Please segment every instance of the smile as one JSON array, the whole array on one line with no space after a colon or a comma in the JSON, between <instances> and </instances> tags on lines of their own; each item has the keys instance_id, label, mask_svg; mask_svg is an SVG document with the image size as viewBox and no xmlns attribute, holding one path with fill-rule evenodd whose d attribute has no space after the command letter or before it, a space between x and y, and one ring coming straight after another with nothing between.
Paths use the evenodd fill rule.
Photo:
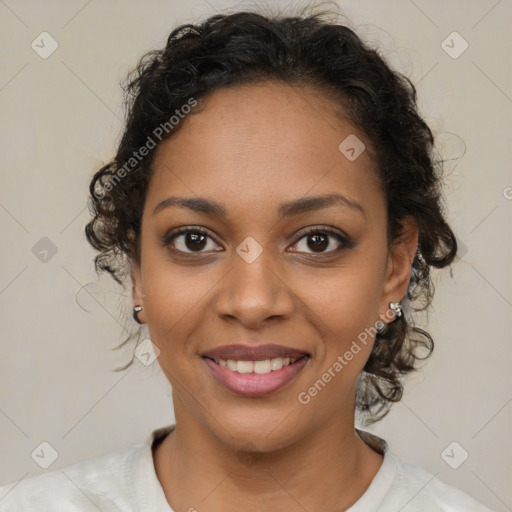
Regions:
<instances>
[{"instance_id":1,"label":"smile","mask_svg":"<svg viewBox=\"0 0 512 512\"><path fill-rule=\"evenodd\" d=\"M285 366L295 363L299 358L283 358L279 357L277 358L254 361L246 360L248 361L238 360L238 361L230 359L226 360L222 359L214 359L215 362L221 366L231 371L246 374L252 373L259 374L267 374L273 371L279 370Z\"/></svg>"},{"instance_id":2,"label":"smile","mask_svg":"<svg viewBox=\"0 0 512 512\"><path fill-rule=\"evenodd\" d=\"M203 359L215 380L232 392L245 397L259 397L273 394L287 386L301 371L310 359L307 354L299 358L277 358L254 361L246 360L219 359L215 360L204 356Z\"/></svg>"}]
</instances>

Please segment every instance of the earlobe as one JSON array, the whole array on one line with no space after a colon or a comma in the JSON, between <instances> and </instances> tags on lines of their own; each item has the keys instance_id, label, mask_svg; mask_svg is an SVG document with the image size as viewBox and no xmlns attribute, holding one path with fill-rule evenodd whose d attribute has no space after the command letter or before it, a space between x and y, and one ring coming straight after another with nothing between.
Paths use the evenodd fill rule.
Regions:
<instances>
[{"instance_id":1,"label":"earlobe","mask_svg":"<svg viewBox=\"0 0 512 512\"><path fill-rule=\"evenodd\" d=\"M402 221L403 230L399 238L392 243L390 251L386 273L386 281L384 287L381 303L381 317L387 318L386 312L388 311L391 303L395 303L401 301L406 295L410 279L411 271L413 262L416 255L418 243L418 230L416 224L412 218L407 218Z\"/></svg>"},{"instance_id":2,"label":"earlobe","mask_svg":"<svg viewBox=\"0 0 512 512\"><path fill-rule=\"evenodd\" d=\"M131 269L132 288L133 306L133 317L136 322L140 324L146 323L145 315L144 310L144 296L141 275L140 265L136 263L133 263Z\"/></svg>"},{"instance_id":3,"label":"earlobe","mask_svg":"<svg viewBox=\"0 0 512 512\"><path fill-rule=\"evenodd\" d=\"M141 273L140 264L133 262L132 264L130 273L132 282L132 296L135 304L141 303L143 294L142 292Z\"/></svg>"}]
</instances>

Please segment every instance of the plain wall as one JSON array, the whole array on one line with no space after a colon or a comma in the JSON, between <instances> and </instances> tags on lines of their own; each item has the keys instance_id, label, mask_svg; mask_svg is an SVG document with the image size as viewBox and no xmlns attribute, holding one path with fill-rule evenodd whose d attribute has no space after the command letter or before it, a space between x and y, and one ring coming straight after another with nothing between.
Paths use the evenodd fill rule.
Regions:
<instances>
[{"instance_id":1,"label":"plain wall","mask_svg":"<svg viewBox=\"0 0 512 512\"><path fill-rule=\"evenodd\" d=\"M145 51L163 45L171 28L231 7L257 5L216 0L174 1L17 1L0 2L2 54L0 94L2 160L0 194L0 224L2 232L0 279L0 485L43 472L30 455L43 440L51 444L60 455L48 471L125 446L143 441L150 431L173 421L170 387L156 364L147 367L137 362L126 372L110 371L128 360L131 352L109 350L123 340L123 319L117 306L129 307L129 286L120 297L107 277L98 281L91 262L95 254L85 241L83 229L90 216L85 205L91 173L112 156L121 131L123 115L120 82ZM423 467L497 511L512 510L511 418L512 414L511 358L512 304L512 183L511 162L512 76L511 42L512 5L511 1L353 0L339 3L362 37L379 47L383 54L417 85L421 112L436 134L444 157L449 159L445 184L447 215L464 249L452 268L435 274L436 294L427 323L436 343L434 354L408 384L403 401L372 431L385 438L399 458ZM58 42L58 49L45 60L31 48L32 41L45 30ZM440 455L455 440L470 456L458 469L452 469ZM455 30L470 44L465 52L453 59L441 44ZM49 238L58 252L43 263L41 251L52 247L42 237ZM463 40L451 37L449 43L456 52ZM453 456L462 456L458 445Z\"/></svg>"}]
</instances>

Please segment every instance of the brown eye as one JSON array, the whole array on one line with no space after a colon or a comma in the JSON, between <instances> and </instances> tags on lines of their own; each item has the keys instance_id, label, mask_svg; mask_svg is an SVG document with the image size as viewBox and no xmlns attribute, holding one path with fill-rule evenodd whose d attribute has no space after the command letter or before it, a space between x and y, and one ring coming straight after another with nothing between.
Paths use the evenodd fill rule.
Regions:
<instances>
[{"instance_id":1,"label":"brown eye","mask_svg":"<svg viewBox=\"0 0 512 512\"><path fill-rule=\"evenodd\" d=\"M329 245L329 236L320 232L319 234L315 234L307 235L307 243L308 247L312 249L316 252L323 252Z\"/></svg>"},{"instance_id":2,"label":"brown eye","mask_svg":"<svg viewBox=\"0 0 512 512\"><path fill-rule=\"evenodd\" d=\"M171 246L173 250L185 253L193 253L208 252L203 250L208 247L208 241L213 240L206 231L196 228L190 228L186 227L184 228L180 228L171 233L164 238L163 242L165 246ZM216 244L213 243L209 250L216 250L215 248Z\"/></svg>"},{"instance_id":3,"label":"brown eye","mask_svg":"<svg viewBox=\"0 0 512 512\"><path fill-rule=\"evenodd\" d=\"M311 254L317 253L318 254L334 253L351 246L351 243L348 238L330 229L310 228L306 232L294 245L297 249L298 252L303 252Z\"/></svg>"}]
</instances>

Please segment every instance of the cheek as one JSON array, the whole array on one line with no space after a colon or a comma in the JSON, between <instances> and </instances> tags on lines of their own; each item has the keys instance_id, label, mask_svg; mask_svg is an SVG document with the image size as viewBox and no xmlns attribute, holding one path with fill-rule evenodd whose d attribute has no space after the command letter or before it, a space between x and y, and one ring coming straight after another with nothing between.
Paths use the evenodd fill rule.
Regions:
<instances>
[{"instance_id":1,"label":"cheek","mask_svg":"<svg viewBox=\"0 0 512 512\"><path fill-rule=\"evenodd\" d=\"M159 361L167 366L182 352L189 356L197 351L197 343L194 337L194 331L206 317L204 306L209 296L208 291L213 289L217 281L206 268L179 266L171 263L165 256L165 251L153 248L147 251L143 258L144 302L149 332L151 339L161 351Z\"/></svg>"},{"instance_id":2,"label":"cheek","mask_svg":"<svg viewBox=\"0 0 512 512\"><path fill-rule=\"evenodd\" d=\"M315 313L316 330L322 334L323 342L322 353L318 354L318 373L329 371L338 375L338 382L354 381L364 366L371 352L376 331L376 323L379 319L379 310L383 279L382 271L383 263L371 258L357 257L357 264L344 266L337 273L335 279L328 277L315 283L317 292L308 305Z\"/></svg>"}]
</instances>

